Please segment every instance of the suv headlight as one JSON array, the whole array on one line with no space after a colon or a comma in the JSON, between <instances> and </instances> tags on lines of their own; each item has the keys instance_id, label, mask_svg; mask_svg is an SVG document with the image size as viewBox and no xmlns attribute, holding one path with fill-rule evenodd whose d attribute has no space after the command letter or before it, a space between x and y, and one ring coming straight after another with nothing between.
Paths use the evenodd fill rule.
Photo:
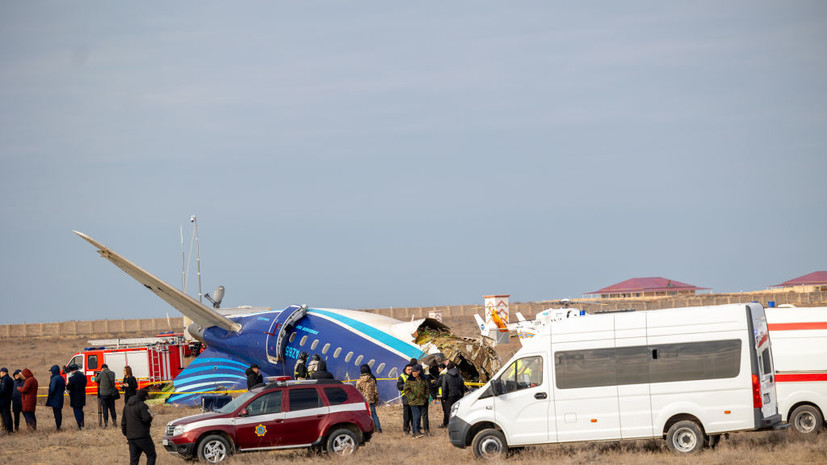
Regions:
<instances>
[{"instance_id":1,"label":"suv headlight","mask_svg":"<svg viewBox=\"0 0 827 465\"><path fill-rule=\"evenodd\" d=\"M184 425L172 425L171 423L166 425L164 435L170 437L182 435L184 432Z\"/></svg>"}]
</instances>

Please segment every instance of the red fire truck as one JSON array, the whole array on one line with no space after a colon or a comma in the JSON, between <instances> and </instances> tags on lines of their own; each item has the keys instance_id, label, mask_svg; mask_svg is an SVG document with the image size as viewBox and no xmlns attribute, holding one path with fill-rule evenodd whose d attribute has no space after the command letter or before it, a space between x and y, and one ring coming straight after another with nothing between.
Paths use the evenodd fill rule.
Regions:
<instances>
[{"instance_id":1,"label":"red fire truck","mask_svg":"<svg viewBox=\"0 0 827 465\"><path fill-rule=\"evenodd\" d=\"M86 394L97 394L97 385L94 381L95 374L101 370L102 365L106 364L116 377L118 387L123 380L123 366L130 366L140 388L169 382L185 368L185 358L198 355L200 343L186 341L181 333L161 334L155 337L119 339L88 340L91 346L73 356L65 366L73 364L79 366L79 371L87 377Z\"/></svg>"}]
</instances>

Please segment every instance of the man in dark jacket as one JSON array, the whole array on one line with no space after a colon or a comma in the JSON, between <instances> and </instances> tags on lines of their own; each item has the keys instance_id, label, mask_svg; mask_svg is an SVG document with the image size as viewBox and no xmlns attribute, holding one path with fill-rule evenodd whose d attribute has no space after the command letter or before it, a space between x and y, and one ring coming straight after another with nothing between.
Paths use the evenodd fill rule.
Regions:
<instances>
[{"instance_id":1,"label":"man in dark jacket","mask_svg":"<svg viewBox=\"0 0 827 465\"><path fill-rule=\"evenodd\" d=\"M21 370L17 369L12 375L14 383L12 395L12 409L14 420L14 430L19 432L20 422L20 418L22 410L22 393L17 389L23 386L24 380L21 374Z\"/></svg>"},{"instance_id":2,"label":"man in dark jacket","mask_svg":"<svg viewBox=\"0 0 827 465\"><path fill-rule=\"evenodd\" d=\"M54 365L50 368L51 376L48 389L47 399L45 405L48 407L52 407L57 431L60 431L62 422L62 411L64 404L65 381L60 373L60 368L58 365Z\"/></svg>"},{"instance_id":3,"label":"man in dark jacket","mask_svg":"<svg viewBox=\"0 0 827 465\"><path fill-rule=\"evenodd\" d=\"M397 379L397 388L400 393L401 401L402 399L403 415L403 431L405 435L410 434L411 430L412 412L407 397L403 391L404 385L407 380L411 375L411 371L414 363L409 363L405 365L402 372Z\"/></svg>"},{"instance_id":4,"label":"man in dark jacket","mask_svg":"<svg viewBox=\"0 0 827 465\"><path fill-rule=\"evenodd\" d=\"M147 457L147 465L154 465L156 460L156 455L154 443L150 435L150 429L152 421L152 415L144 401L148 398L148 391L145 389L138 389L135 396L131 396L123 410L121 426L122 432L127 438L129 444L130 460L130 465L137 465L143 452Z\"/></svg>"},{"instance_id":5,"label":"man in dark jacket","mask_svg":"<svg viewBox=\"0 0 827 465\"><path fill-rule=\"evenodd\" d=\"M115 383L115 374L109 369L107 364L103 364L100 371L95 375L94 380L99 386L99 400L103 413L104 427L108 427L109 415L111 414L113 425L117 427L115 403L117 391Z\"/></svg>"},{"instance_id":6,"label":"man in dark jacket","mask_svg":"<svg viewBox=\"0 0 827 465\"><path fill-rule=\"evenodd\" d=\"M85 426L84 409L86 402L86 390L87 380L85 376L78 370L78 366L73 364L68 367L71 373L66 384L66 389L69 393L70 405L73 409L74 414L79 430Z\"/></svg>"},{"instance_id":7,"label":"man in dark jacket","mask_svg":"<svg viewBox=\"0 0 827 465\"><path fill-rule=\"evenodd\" d=\"M446 372L440 376L438 389L439 394L442 398L443 416L443 422L440 428L446 428L449 419L451 407L464 395L467 390L466 386L459 370L453 362L449 361L446 366Z\"/></svg>"},{"instance_id":8,"label":"man in dark jacket","mask_svg":"<svg viewBox=\"0 0 827 465\"><path fill-rule=\"evenodd\" d=\"M307 352L301 352L294 366L294 379L299 380L304 380L308 378L308 370L306 364L308 356Z\"/></svg>"},{"instance_id":9,"label":"man in dark jacket","mask_svg":"<svg viewBox=\"0 0 827 465\"><path fill-rule=\"evenodd\" d=\"M244 372L247 376L247 389L249 390L258 385L263 383L263 377L260 372L260 368L257 364L253 364Z\"/></svg>"},{"instance_id":10,"label":"man in dark jacket","mask_svg":"<svg viewBox=\"0 0 827 465\"><path fill-rule=\"evenodd\" d=\"M335 379L332 373L328 372L326 368L326 363L324 360L320 360L317 365L317 369L310 377L310 379Z\"/></svg>"},{"instance_id":11,"label":"man in dark jacket","mask_svg":"<svg viewBox=\"0 0 827 465\"><path fill-rule=\"evenodd\" d=\"M28 428L30 430L37 430L37 425L35 412L36 404L36 400L38 388L38 382L31 371L27 368L24 368L20 374L24 380L23 385L16 389L22 394L22 412Z\"/></svg>"},{"instance_id":12,"label":"man in dark jacket","mask_svg":"<svg viewBox=\"0 0 827 465\"><path fill-rule=\"evenodd\" d=\"M14 431L11 412L12 399L14 387L14 383L8 374L8 369L4 367L0 369L0 416L2 420L3 427L7 433L11 433Z\"/></svg>"}]
</instances>

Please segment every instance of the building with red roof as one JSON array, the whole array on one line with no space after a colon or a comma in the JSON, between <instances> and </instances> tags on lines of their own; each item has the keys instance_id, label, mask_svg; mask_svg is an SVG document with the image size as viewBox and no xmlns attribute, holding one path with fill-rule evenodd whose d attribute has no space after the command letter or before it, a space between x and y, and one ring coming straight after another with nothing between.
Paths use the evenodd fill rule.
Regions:
<instances>
[{"instance_id":1,"label":"building with red roof","mask_svg":"<svg viewBox=\"0 0 827 465\"><path fill-rule=\"evenodd\" d=\"M810 287L813 289L800 289L806 291L827 291L827 271L816 271L784 282L770 287L796 288L800 287L805 288Z\"/></svg>"},{"instance_id":2,"label":"building with red roof","mask_svg":"<svg viewBox=\"0 0 827 465\"><path fill-rule=\"evenodd\" d=\"M684 295L694 295L697 291L710 289L700 287L670 279L659 277L648 277L644 278L633 278L586 294L598 295L602 298L631 298L660 297Z\"/></svg>"}]
</instances>

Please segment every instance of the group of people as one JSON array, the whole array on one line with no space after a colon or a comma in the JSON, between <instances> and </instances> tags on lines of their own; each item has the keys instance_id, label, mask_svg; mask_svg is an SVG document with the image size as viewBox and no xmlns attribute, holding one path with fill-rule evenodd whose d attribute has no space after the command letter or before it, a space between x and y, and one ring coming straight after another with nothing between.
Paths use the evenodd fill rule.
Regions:
<instances>
[{"instance_id":1,"label":"group of people","mask_svg":"<svg viewBox=\"0 0 827 465\"><path fill-rule=\"evenodd\" d=\"M30 369L17 370L10 376L7 368L3 367L0 371L0 414L4 430L9 434L20 430L20 417L22 413L28 430L32 431L37 430L36 408L39 382ZM65 399L64 393L68 393L69 405L73 410L78 429L83 429L85 425L84 407L86 406L86 395L87 379L77 365L72 364L66 367L66 379L62 376L60 367L54 364L50 369L50 376L45 406L52 408L56 430L62 430L63 411ZM108 426L110 415L115 426L117 417L115 406L115 399L120 398L120 392L115 382L115 375L105 363L93 378L99 387L98 397L103 412L104 426ZM138 384L130 367L126 365L121 386L127 404L130 397L136 395Z\"/></svg>"},{"instance_id":2,"label":"group of people","mask_svg":"<svg viewBox=\"0 0 827 465\"><path fill-rule=\"evenodd\" d=\"M430 434L429 405L436 399L440 399L443 412L443 416L440 428L446 428L450 415L452 405L463 396L467 390L459 370L453 362L447 359L425 371L420 363L415 359L411 359L397 379L397 388L400 392L403 406L403 430L405 434L412 434L412 438L419 438ZM437 372L436 379L432 373Z\"/></svg>"}]
</instances>

